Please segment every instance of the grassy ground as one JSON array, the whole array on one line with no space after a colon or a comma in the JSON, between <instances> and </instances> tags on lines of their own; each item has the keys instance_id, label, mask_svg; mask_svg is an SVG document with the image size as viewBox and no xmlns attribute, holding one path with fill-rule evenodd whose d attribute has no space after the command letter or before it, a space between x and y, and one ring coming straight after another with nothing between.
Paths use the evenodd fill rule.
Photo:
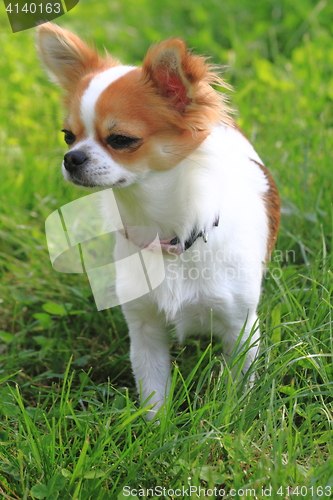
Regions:
<instances>
[{"instance_id":1,"label":"grassy ground","mask_svg":"<svg viewBox=\"0 0 333 500\"><path fill-rule=\"evenodd\" d=\"M2 6L0 14L1 65L0 273L0 497L6 499L103 499L142 498L144 488L161 487L161 498L258 498L331 498L333 494L333 416L332 255L333 37L333 6L329 2L306 0L285 1L215 0L165 0L162 4L153 0L83 1L58 23L107 48L126 63L139 63L150 43L174 35L184 37L197 52L211 55L214 62L229 66L225 76L237 91L231 96L234 107L240 111L236 119L250 138L277 182L282 202L282 220L278 243L265 277L259 312L263 337L256 389L247 394L232 384L222 385L223 374L219 345L204 341L190 340L184 347L172 346L174 373L172 389L174 396L158 426L145 421L138 405L129 360L126 326L119 309L97 312L86 277L53 272L46 248L44 220L54 209L78 197L78 191L66 185L59 174L59 165L64 151L58 90L48 82L37 61L33 44L33 30L12 35ZM150 497L159 497L159 489Z\"/></svg>"}]
</instances>

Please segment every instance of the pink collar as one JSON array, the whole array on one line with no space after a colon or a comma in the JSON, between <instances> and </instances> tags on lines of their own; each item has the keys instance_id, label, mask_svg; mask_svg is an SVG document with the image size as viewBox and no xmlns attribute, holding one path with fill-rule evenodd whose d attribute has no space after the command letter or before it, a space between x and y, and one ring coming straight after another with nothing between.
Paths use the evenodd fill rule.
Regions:
<instances>
[{"instance_id":1,"label":"pink collar","mask_svg":"<svg viewBox=\"0 0 333 500\"><path fill-rule=\"evenodd\" d=\"M184 245L181 245L180 240L177 236L172 238L166 239L161 240L157 237L154 241L147 245L139 244L134 243L141 248L144 248L149 251L153 253L160 253L162 250L162 254L171 255L180 255L192 246L196 240L200 237L202 237L205 243L208 241L208 232L203 228L199 232L195 227L191 233L188 239L184 243ZM217 216L214 222L212 227L217 227L219 224L219 216ZM128 235L128 231L124 227L124 232L126 239L130 239Z\"/></svg>"}]
</instances>

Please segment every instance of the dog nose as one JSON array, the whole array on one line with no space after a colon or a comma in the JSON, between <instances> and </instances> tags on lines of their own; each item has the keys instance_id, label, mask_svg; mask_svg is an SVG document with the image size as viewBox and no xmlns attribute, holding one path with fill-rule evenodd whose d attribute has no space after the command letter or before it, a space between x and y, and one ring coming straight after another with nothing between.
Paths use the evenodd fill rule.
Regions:
<instances>
[{"instance_id":1,"label":"dog nose","mask_svg":"<svg viewBox=\"0 0 333 500\"><path fill-rule=\"evenodd\" d=\"M73 172L83 165L83 163L85 163L88 158L85 153L79 150L75 150L77 151L70 151L64 155L64 165L66 169L70 172Z\"/></svg>"}]
</instances>

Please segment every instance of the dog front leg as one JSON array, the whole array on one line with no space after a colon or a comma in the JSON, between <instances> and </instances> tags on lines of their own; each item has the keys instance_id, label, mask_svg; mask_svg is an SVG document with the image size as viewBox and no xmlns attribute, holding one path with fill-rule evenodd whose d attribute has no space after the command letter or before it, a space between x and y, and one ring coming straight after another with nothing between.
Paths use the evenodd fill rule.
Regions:
<instances>
[{"instance_id":1,"label":"dog front leg","mask_svg":"<svg viewBox=\"0 0 333 500\"><path fill-rule=\"evenodd\" d=\"M141 404L154 405L153 409L149 411L146 417L149 420L153 419L156 413L164 404L170 390L170 364L168 336L165 329L159 325L151 326L144 322L129 324L129 331L131 344L130 353L131 362L136 384L141 400ZM146 400L150 397L149 401Z\"/></svg>"},{"instance_id":2,"label":"dog front leg","mask_svg":"<svg viewBox=\"0 0 333 500\"><path fill-rule=\"evenodd\" d=\"M223 347L223 354L229 366L233 364L231 371L233 378L241 380L246 373L250 371L248 382L248 387L253 387L255 380L255 374L254 367L255 361L258 355L260 334L259 327L251 334L252 327L256 324L257 320L256 315L253 315L246 324L243 333L242 337L239 341L237 333L243 329L241 323L237 324L225 331L222 337ZM232 363L232 359L237 357L243 350L243 359L236 363ZM240 364L242 365L241 370L240 369Z\"/></svg>"}]
</instances>

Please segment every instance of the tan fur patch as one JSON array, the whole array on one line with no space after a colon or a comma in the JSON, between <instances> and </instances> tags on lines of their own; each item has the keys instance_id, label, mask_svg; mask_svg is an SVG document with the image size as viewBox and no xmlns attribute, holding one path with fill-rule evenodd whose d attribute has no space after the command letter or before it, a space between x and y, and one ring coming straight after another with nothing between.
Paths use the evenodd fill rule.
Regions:
<instances>
[{"instance_id":1,"label":"tan fur patch","mask_svg":"<svg viewBox=\"0 0 333 500\"><path fill-rule=\"evenodd\" d=\"M172 38L159 44L150 47L144 60L142 70L147 87L158 92L165 100L174 113L174 120L180 127L195 131L209 129L215 124L224 123L228 125L232 125L232 120L229 114L229 110L226 104L226 95L218 93L210 85L215 85L229 89L229 85L218 76L213 66L209 64L206 58L192 54L187 48L184 40ZM179 113L172 105L179 95L176 91L174 97L168 98L169 91L165 90L165 81L177 77L186 89L186 100L184 100L184 113Z\"/></svg>"},{"instance_id":2,"label":"tan fur patch","mask_svg":"<svg viewBox=\"0 0 333 500\"><path fill-rule=\"evenodd\" d=\"M200 131L192 133L175 122L175 113L154 89L147 85L142 77L142 68L136 68L116 80L100 95L95 108L95 127L98 140L101 144L115 160L130 170L137 166L142 170L148 169L159 170L171 169L198 147L208 135L208 131ZM115 150L106 144L106 138L111 134L117 134L126 135L140 139L140 148Z\"/></svg>"},{"instance_id":3,"label":"tan fur patch","mask_svg":"<svg viewBox=\"0 0 333 500\"><path fill-rule=\"evenodd\" d=\"M265 166L256 161L252 159L250 160L258 165L263 172L268 182L269 186L268 192L264 197L264 201L268 217L269 229L269 236L267 245L267 249L266 262L268 262L276 242L280 221L280 201L276 185L271 175Z\"/></svg>"},{"instance_id":4,"label":"tan fur patch","mask_svg":"<svg viewBox=\"0 0 333 500\"><path fill-rule=\"evenodd\" d=\"M100 57L96 47L91 48L77 36L71 32L60 27L52 23L44 23L38 27L38 41L37 45L40 56L46 66L56 77L59 82L66 91L72 91L84 75L94 72L96 73L113 66L119 65L119 61L112 58L106 51L105 58Z\"/></svg>"}]
</instances>

